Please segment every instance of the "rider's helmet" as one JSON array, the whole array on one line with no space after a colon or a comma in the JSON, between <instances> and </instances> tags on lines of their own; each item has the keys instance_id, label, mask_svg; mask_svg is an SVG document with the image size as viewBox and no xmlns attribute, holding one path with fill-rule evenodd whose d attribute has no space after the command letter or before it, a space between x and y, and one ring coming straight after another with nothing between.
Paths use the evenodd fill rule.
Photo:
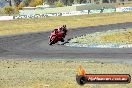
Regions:
<instances>
[{"instance_id":1,"label":"rider's helmet","mask_svg":"<svg viewBox=\"0 0 132 88\"><path fill-rule=\"evenodd\" d=\"M58 29L58 31L62 31L62 27L59 26Z\"/></svg>"},{"instance_id":2,"label":"rider's helmet","mask_svg":"<svg viewBox=\"0 0 132 88\"><path fill-rule=\"evenodd\" d=\"M63 25L63 28L66 28L66 25Z\"/></svg>"}]
</instances>

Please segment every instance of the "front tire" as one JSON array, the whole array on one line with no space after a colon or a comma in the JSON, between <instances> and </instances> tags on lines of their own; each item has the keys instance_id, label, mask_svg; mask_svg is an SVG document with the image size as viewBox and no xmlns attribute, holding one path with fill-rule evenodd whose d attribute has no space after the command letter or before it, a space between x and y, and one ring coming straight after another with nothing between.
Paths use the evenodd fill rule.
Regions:
<instances>
[{"instance_id":1,"label":"front tire","mask_svg":"<svg viewBox=\"0 0 132 88\"><path fill-rule=\"evenodd\" d=\"M55 36L53 39L51 36L49 45L51 45L57 43L58 41Z\"/></svg>"}]
</instances>

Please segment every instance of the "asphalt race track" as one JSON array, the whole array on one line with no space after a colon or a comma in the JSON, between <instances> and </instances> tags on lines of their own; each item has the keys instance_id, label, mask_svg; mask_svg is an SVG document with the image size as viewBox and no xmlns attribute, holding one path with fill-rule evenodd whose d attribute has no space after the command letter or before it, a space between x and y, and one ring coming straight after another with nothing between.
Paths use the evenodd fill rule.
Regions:
<instances>
[{"instance_id":1,"label":"asphalt race track","mask_svg":"<svg viewBox=\"0 0 132 88\"><path fill-rule=\"evenodd\" d=\"M48 45L48 40L49 40L48 36L50 35L50 32L42 32L38 33L31 33L19 35L11 36L1 36L0 39L0 57L31 57L29 58L33 57L50 58L112 58L127 59L131 60L132 56L132 48L113 49L103 48L105 49L97 48L81 48L69 47L64 45L60 45L56 44L52 46ZM70 29L66 38L66 40L70 39L74 37L83 35L89 33L99 32L104 31L117 29L121 29L132 28L132 22L127 22L129 23L123 23L107 25L103 25L92 27L87 27L72 29Z\"/></svg>"}]
</instances>

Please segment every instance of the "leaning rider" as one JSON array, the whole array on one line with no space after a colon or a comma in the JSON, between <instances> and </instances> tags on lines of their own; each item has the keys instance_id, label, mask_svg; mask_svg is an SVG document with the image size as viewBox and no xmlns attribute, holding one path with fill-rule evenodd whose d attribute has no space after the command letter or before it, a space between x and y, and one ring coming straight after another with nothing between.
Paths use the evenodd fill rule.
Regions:
<instances>
[{"instance_id":1,"label":"leaning rider","mask_svg":"<svg viewBox=\"0 0 132 88\"><path fill-rule=\"evenodd\" d=\"M66 25L63 25L62 29L63 33L63 38L65 38L65 36L66 36L68 31Z\"/></svg>"},{"instance_id":2,"label":"leaning rider","mask_svg":"<svg viewBox=\"0 0 132 88\"><path fill-rule=\"evenodd\" d=\"M61 38L61 42L64 42L63 31L62 32L62 27L58 27L58 37Z\"/></svg>"},{"instance_id":3,"label":"leaning rider","mask_svg":"<svg viewBox=\"0 0 132 88\"><path fill-rule=\"evenodd\" d=\"M58 28L58 32L62 32L62 27L58 27L57 30Z\"/></svg>"}]
</instances>

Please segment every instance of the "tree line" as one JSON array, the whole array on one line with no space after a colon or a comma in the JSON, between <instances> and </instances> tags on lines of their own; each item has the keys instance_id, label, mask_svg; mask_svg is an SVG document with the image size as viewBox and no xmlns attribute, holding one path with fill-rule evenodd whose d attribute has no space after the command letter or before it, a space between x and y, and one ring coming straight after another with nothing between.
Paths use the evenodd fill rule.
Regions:
<instances>
[{"instance_id":1,"label":"tree line","mask_svg":"<svg viewBox=\"0 0 132 88\"><path fill-rule=\"evenodd\" d=\"M13 6L12 3L13 1L14 3L14 5L18 7L18 6L24 4L22 5L26 7L29 6L34 7L38 5L42 5L43 3L51 5L55 5L59 3L63 4L65 6L72 5L73 3L77 3L82 4L80 3L85 3L88 1L86 0L4 0L7 1L9 4L9 6Z\"/></svg>"},{"instance_id":2,"label":"tree line","mask_svg":"<svg viewBox=\"0 0 132 88\"><path fill-rule=\"evenodd\" d=\"M20 9L22 9L24 7L34 7L38 5L42 5L44 3L50 5L55 5L53 6L58 7L69 6L73 4L77 4L78 2L78 4L85 3L88 1L86 0L4 0L9 3L9 6L5 6L4 8L4 12L5 14L9 14L10 15L14 13L18 13Z\"/></svg>"}]
</instances>

